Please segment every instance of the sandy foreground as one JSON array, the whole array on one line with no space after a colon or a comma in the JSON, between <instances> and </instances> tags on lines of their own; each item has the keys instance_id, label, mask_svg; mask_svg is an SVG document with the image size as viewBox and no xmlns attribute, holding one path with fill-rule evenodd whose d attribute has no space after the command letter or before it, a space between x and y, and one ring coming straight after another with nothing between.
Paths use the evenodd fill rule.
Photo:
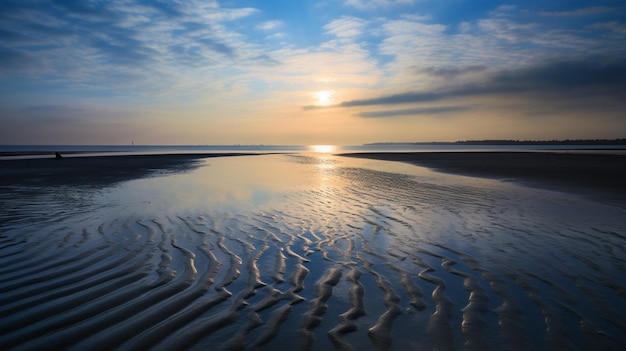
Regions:
<instances>
[{"instance_id":1,"label":"sandy foreground","mask_svg":"<svg viewBox=\"0 0 626 351\"><path fill-rule=\"evenodd\" d=\"M0 161L0 350L72 349L177 350L292 350L430 350L595 350L622 349L626 342L623 331L626 302L624 254L626 247L624 208L570 194L466 177L434 174L408 164L301 154L207 158L225 154L80 157L76 158ZM408 162L467 175L533 182L553 188L567 179L570 187L598 194L598 184L609 184L605 192L622 191L623 157L581 157L528 153L432 153L356 155Z\"/></svg>"}]
</instances>

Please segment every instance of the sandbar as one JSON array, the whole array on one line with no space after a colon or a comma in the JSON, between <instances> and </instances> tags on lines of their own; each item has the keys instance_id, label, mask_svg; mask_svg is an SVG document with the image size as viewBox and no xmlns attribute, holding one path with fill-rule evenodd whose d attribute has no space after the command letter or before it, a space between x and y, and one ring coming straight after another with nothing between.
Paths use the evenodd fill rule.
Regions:
<instances>
[{"instance_id":1,"label":"sandbar","mask_svg":"<svg viewBox=\"0 0 626 351\"><path fill-rule=\"evenodd\" d=\"M614 203L626 204L626 155L620 154L577 153L559 152L490 152L380 152L346 153L338 155L353 157L406 162L430 168L437 171L476 177L490 178L518 182L530 186L560 191L582 194Z\"/></svg>"},{"instance_id":2,"label":"sandbar","mask_svg":"<svg viewBox=\"0 0 626 351\"><path fill-rule=\"evenodd\" d=\"M191 154L166 154L97 156L81 157L68 157L58 160L53 157L47 158L3 160L0 163L0 186L25 185L47 186L56 185L100 185L144 177L152 174L180 172L191 170L198 166L198 161L205 158L215 157L257 155L249 153L193 153Z\"/></svg>"}]
</instances>

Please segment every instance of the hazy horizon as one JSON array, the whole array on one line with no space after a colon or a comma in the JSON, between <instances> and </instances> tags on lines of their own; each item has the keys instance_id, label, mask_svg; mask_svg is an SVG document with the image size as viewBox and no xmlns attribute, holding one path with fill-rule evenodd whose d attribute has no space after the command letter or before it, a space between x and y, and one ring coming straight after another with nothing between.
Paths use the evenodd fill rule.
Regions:
<instances>
[{"instance_id":1,"label":"hazy horizon","mask_svg":"<svg viewBox=\"0 0 626 351\"><path fill-rule=\"evenodd\" d=\"M618 1L520 1L508 2L486 1L440 2L409 0L330 0L306 2L281 1L196 1L176 2L142 1L28 2L8 0L0 2L0 144L77 145L225 145L357 145L380 142L452 142L460 140L493 140L614 139L626 136L626 5Z\"/></svg>"},{"instance_id":2,"label":"hazy horizon","mask_svg":"<svg viewBox=\"0 0 626 351\"><path fill-rule=\"evenodd\" d=\"M0 146L10 147L31 146L106 146L124 147L127 146L131 147L135 146L140 147L316 147L335 147L356 146L379 145L435 145L439 144L446 145L496 145L517 144L522 145L526 144L549 145L622 145L626 142L626 138L617 138L613 139L554 139L532 140L494 139L468 140L440 141L375 141L356 144L255 144L251 143L197 144L135 144L133 140L129 143L107 144L36 144L21 144L17 143L11 144L0 144Z\"/></svg>"}]
</instances>

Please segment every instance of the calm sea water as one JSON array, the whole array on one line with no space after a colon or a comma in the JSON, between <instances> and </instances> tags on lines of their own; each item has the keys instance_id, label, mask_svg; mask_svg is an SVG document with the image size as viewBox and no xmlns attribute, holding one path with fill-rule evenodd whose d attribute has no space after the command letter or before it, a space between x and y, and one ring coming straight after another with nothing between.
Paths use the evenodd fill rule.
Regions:
<instances>
[{"instance_id":1,"label":"calm sea water","mask_svg":"<svg viewBox=\"0 0 626 351\"><path fill-rule=\"evenodd\" d=\"M0 159L17 158L36 158L47 157L55 152L61 152L65 157L80 156L118 154L192 153L223 153L238 152L261 153L292 152L290 153L309 152L337 153L344 152L426 151L508 151L541 150L626 150L626 145L487 145L417 145L395 144L381 144L379 145L251 145L183 145L179 146L165 145L153 145L149 146L141 145L0 145Z\"/></svg>"},{"instance_id":2,"label":"calm sea water","mask_svg":"<svg viewBox=\"0 0 626 351\"><path fill-rule=\"evenodd\" d=\"M626 294L626 214L623 209L563 193L527 188L499 181L437 173L421 167L400 163L339 157L321 153L210 158L199 162L193 170L95 186L7 187L0 194L0 348L25 350L54 349L199 349L410 350L422 349L461 350L585 350L622 349L626 342Z\"/></svg>"}]
</instances>

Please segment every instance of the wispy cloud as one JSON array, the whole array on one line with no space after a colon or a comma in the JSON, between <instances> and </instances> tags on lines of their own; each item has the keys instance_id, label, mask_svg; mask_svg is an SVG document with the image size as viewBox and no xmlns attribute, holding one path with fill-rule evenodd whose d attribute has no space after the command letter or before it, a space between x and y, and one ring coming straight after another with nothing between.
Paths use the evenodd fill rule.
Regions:
<instances>
[{"instance_id":1,"label":"wispy cloud","mask_svg":"<svg viewBox=\"0 0 626 351\"><path fill-rule=\"evenodd\" d=\"M362 35L368 22L360 18L350 17L345 16L331 22L324 26L328 33L338 37L356 37Z\"/></svg>"},{"instance_id":2,"label":"wispy cloud","mask_svg":"<svg viewBox=\"0 0 626 351\"><path fill-rule=\"evenodd\" d=\"M262 30L272 30L283 26L285 24L281 21L275 20L271 21L268 21L261 23L260 24L255 27Z\"/></svg>"},{"instance_id":3,"label":"wispy cloud","mask_svg":"<svg viewBox=\"0 0 626 351\"><path fill-rule=\"evenodd\" d=\"M412 4L416 2L416 0L345 0L344 4L347 6L351 6L360 10L369 10L378 8L382 8L397 5L408 5Z\"/></svg>"},{"instance_id":4,"label":"wispy cloud","mask_svg":"<svg viewBox=\"0 0 626 351\"><path fill-rule=\"evenodd\" d=\"M416 103L433 102L449 97L464 94L462 91L449 91L445 92L409 92L364 99L346 101L339 103L339 107L373 106L371 105L390 105Z\"/></svg>"},{"instance_id":5,"label":"wispy cloud","mask_svg":"<svg viewBox=\"0 0 626 351\"><path fill-rule=\"evenodd\" d=\"M34 57L25 52L18 50L10 48L2 47L0 45L0 66L4 68L5 72L0 71L0 76L2 76L2 73L6 74L10 74L9 70L12 71L28 71L33 72L39 68L41 63Z\"/></svg>"},{"instance_id":6,"label":"wispy cloud","mask_svg":"<svg viewBox=\"0 0 626 351\"><path fill-rule=\"evenodd\" d=\"M591 25L588 26L588 28L595 29L603 29L613 31L617 33L624 34L626 34L626 23L615 21L608 21L610 22L605 22L595 23Z\"/></svg>"},{"instance_id":7,"label":"wispy cloud","mask_svg":"<svg viewBox=\"0 0 626 351\"><path fill-rule=\"evenodd\" d=\"M489 67L482 65L472 65L464 67L436 67L414 68L418 73L423 72L429 75L437 77L442 77L447 79L454 78L465 75L470 74L482 72L486 71Z\"/></svg>"},{"instance_id":8,"label":"wispy cloud","mask_svg":"<svg viewBox=\"0 0 626 351\"><path fill-rule=\"evenodd\" d=\"M555 17L562 17L583 16L596 15L610 12L615 10L615 7L596 6L594 7L589 7L581 8L573 10L565 11L555 11L551 12L545 11L540 12L540 15L544 16Z\"/></svg>"},{"instance_id":9,"label":"wispy cloud","mask_svg":"<svg viewBox=\"0 0 626 351\"><path fill-rule=\"evenodd\" d=\"M190 73L185 67L211 67L231 65L234 57L244 60L261 55L239 33L228 28L229 21L238 20L254 14L257 10L250 8L220 8L216 2L199 3L193 2L184 3L129 1L122 3L110 2L55 1L51 4L35 0L28 2L15 2L0 24L0 70L18 70L31 75L41 72L43 64L48 78L64 81L67 86L85 87L90 86L127 88L127 80L122 77L134 77L133 93L177 86L170 80L196 79L196 84L211 80L209 70L201 72L205 79L197 80L199 72Z\"/></svg>"},{"instance_id":10,"label":"wispy cloud","mask_svg":"<svg viewBox=\"0 0 626 351\"><path fill-rule=\"evenodd\" d=\"M445 114L453 112L458 112L465 111L470 108L466 106L440 106L438 107L422 107L406 109L391 110L375 111L361 112L356 114L356 116L366 118L372 118L391 117L400 116L423 115L434 115Z\"/></svg>"},{"instance_id":11,"label":"wispy cloud","mask_svg":"<svg viewBox=\"0 0 626 351\"><path fill-rule=\"evenodd\" d=\"M418 92L407 92L356 100L342 101L337 107L353 107L429 103L456 98L516 94L530 95L539 100L550 100L561 97L569 99L597 95L609 94L613 96L620 96L624 98L622 105L626 106L626 60L613 61L596 57L585 60L573 61L557 61L537 66L491 72L488 76L480 80L471 81L439 90ZM376 113L366 113L359 116L377 116Z\"/></svg>"},{"instance_id":12,"label":"wispy cloud","mask_svg":"<svg viewBox=\"0 0 626 351\"><path fill-rule=\"evenodd\" d=\"M101 20L106 21L115 19L119 16L115 12L106 7L103 3L72 0L67 1L65 0L53 0L52 3L60 10L64 12L69 16L85 18L89 18L91 20Z\"/></svg>"},{"instance_id":13,"label":"wispy cloud","mask_svg":"<svg viewBox=\"0 0 626 351\"><path fill-rule=\"evenodd\" d=\"M626 25L620 16L626 8L614 2L599 2L597 6L578 8L566 2L529 5L520 1L501 3L435 3L421 0L350 0L315 2L290 2L288 6L269 1L245 2L205 0L173 1L151 0L76 1L0 0L0 121L5 123L11 111L12 123L28 130L18 117L56 119L64 113L60 107L25 111L18 107L35 103L42 106L116 106L119 111L128 111L128 106L155 106L154 111L176 111L204 127L186 131L201 136L200 129L222 131L208 126L232 124L234 134L242 123L262 130L269 119L286 131L322 130L320 119L331 115L345 125L357 121L360 128L387 123L398 126L396 131L413 130L399 124L413 119L399 117L391 124L389 118L411 115L480 116L485 110L530 115L549 106L552 112L573 115L596 108L598 113L625 110ZM335 91L330 106L318 107L314 92ZM99 107L85 113L113 120L126 113L108 114ZM184 123L163 119L169 125L185 131ZM506 103L516 108L497 109ZM68 116L79 116L70 109L66 110Z\"/></svg>"}]
</instances>

